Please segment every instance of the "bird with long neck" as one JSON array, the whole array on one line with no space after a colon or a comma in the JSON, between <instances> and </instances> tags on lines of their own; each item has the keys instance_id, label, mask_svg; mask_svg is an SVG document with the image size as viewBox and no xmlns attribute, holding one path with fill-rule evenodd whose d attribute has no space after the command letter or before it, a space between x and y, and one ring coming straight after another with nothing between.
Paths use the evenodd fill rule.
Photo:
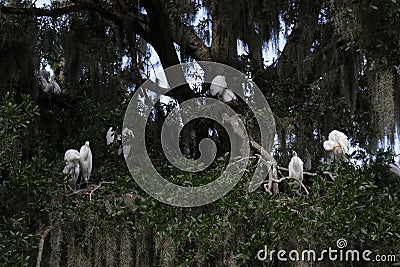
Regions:
<instances>
[{"instance_id":1,"label":"bird with long neck","mask_svg":"<svg viewBox=\"0 0 400 267\"><path fill-rule=\"evenodd\" d=\"M86 141L84 145L81 148L79 153L80 155L80 162L82 170L82 177L85 183L86 182L87 183L91 175L92 169L92 153L90 148L89 141Z\"/></svg>"},{"instance_id":2,"label":"bird with long neck","mask_svg":"<svg viewBox=\"0 0 400 267\"><path fill-rule=\"evenodd\" d=\"M300 183L298 183L303 181L303 166L304 164L302 160L298 157L296 152L294 151L293 150L293 155L290 162L288 167L289 171L289 177L297 180L298 182L294 183L299 186L300 186Z\"/></svg>"}]
</instances>

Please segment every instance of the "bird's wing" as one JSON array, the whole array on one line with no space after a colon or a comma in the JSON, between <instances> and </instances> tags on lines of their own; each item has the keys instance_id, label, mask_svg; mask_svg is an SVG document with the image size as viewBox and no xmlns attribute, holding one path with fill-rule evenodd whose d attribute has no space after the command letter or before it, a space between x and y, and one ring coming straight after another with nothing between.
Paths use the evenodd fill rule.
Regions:
<instances>
[{"instance_id":1,"label":"bird's wing","mask_svg":"<svg viewBox=\"0 0 400 267\"><path fill-rule=\"evenodd\" d=\"M44 88L44 90L43 88L44 92L47 92L49 88L48 87L48 83L46 79L42 76L40 76L41 83Z\"/></svg>"},{"instance_id":2,"label":"bird's wing","mask_svg":"<svg viewBox=\"0 0 400 267\"><path fill-rule=\"evenodd\" d=\"M61 89L59 85L56 81L52 81L51 84L52 82L53 89L53 93L56 94L61 94Z\"/></svg>"},{"instance_id":3,"label":"bird's wing","mask_svg":"<svg viewBox=\"0 0 400 267\"><path fill-rule=\"evenodd\" d=\"M44 70L40 70L38 74L38 76L41 76L45 78L46 79L48 79L50 77L50 73L48 71Z\"/></svg>"},{"instance_id":4,"label":"bird's wing","mask_svg":"<svg viewBox=\"0 0 400 267\"><path fill-rule=\"evenodd\" d=\"M214 96L218 94L221 95L223 92L226 87L227 89L227 84L224 76L220 75L218 75L212 80L211 84L210 89L212 95Z\"/></svg>"},{"instance_id":5,"label":"bird's wing","mask_svg":"<svg viewBox=\"0 0 400 267\"><path fill-rule=\"evenodd\" d=\"M294 158L292 156L291 162L290 160L288 168L289 170L289 177L292 178L294 174Z\"/></svg>"},{"instance_id":6,"label":"bird's wing","mask_svg":"<svg viewBox=\"0 0 400 267\"><path fill-rule=\"evenodd\" d=\"M107 145L109 145L114 142L115 134L115 132L111 130L114 128L110 127L106 134L106 137Z\"/></svg>"},{"instance_id":7,"label":"bird's wing","mask_svg":"<svg viewBox=\"0 0 400 267\"><path fill-rule=\"evenodd\" d=\"M345 134L339 131L337 131L336 134L336 141L340 146L342 149L343 153L348 154L350 145L348 138Z\"/></svg>"},{"instance_id":8,"label":"bird's wing","mask_svg":"<svg viewBox=\"0 0 400 267\"><path fill-rule=\"evenodd\" d=\"M73 149L70 149L66 151L64 158L64 160L70 162L75 161L80 159L80 154L77 150Z\"/></svg>"},{"instance_id":9,"label":"bird's wing","mask_svg":"<svg viewBox=\"0 0 400 267\"><path fill-rule=\"evenodd\" d=\"M223 93L222 98L223 102L229 102L233 100L236 100L237 99L235 94L234 94L232 90L228 89L225 89Z\"/></svg>"},{"instance_id":10,"label":"bird's wing","mask_svg":"<svg viewBox=\"0 0 400 267\"><path fill-rule=\"evenodd\" d=\"M397 176L400 177L400 168L395 164L391 163L390 165L389 163L390 169L390 171Z\"/></svg>"},{"instance_id":11,"label":"bird's wing","mask_svg":"<svg viewBox=\"0 0 400 267\"><path fill-rule=\"evenodd\" d=\"M303 175L303 167L304 163L303 162L298 156L293 156L289 164L289 177L298 179L302 179Z\"/></svg>"},{"instance_id":12,"label":"bird's wing","mask_svg":"<svg viewBox=\"0 0 400 267\"><path fill-rule=\"evenodd\" d=\"M88 152L87 147L86 145L83 145L80 150L79 155L80 153L80 160L82 161L86 161L88 156Z\"/></svg>"},{"instance_id":13,"label":"bird's wing","mask_svg":"<svg viewBox=\"0 0 400 267\"><path fill-rule=\"evenodd\" d=\"M91 174L92 170L92 153L90 148L88 148L88 173Z\"/></svg>"}]
</instances>

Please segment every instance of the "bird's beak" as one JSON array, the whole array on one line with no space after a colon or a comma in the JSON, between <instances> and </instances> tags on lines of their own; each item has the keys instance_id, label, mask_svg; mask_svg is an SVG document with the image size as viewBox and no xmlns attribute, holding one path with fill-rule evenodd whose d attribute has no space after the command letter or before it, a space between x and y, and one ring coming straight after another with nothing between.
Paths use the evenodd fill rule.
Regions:
<instances>
[{"instance_id":1,"label":"bird's beak","mask_svg":"<svg viewBox=\"0 0 400 267\"><path fill-rule=\"evenodd\" d=\"M89 147L89 144L85 145L88 147Z\"/></svg>"},{"instance_id":2,"label":"bird's beak","mask_svg":"<svg viewBox=\"0 0 400 267\"><path fill-rule=\"evenodd\" d=\"M331 147L333 148L331 149L340 148L340 145L336 145Z\"/></svg>"}]
</instances>

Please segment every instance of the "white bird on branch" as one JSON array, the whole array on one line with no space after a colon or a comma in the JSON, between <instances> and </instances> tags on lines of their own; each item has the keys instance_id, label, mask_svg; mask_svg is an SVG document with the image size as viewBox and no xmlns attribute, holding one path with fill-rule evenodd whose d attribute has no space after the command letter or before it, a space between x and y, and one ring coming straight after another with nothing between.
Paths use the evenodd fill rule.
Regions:
<instances>
[{"instance_id":1,"label":"white bird on branch","mask_svg":"<svg viewBox=\"0 0 400 267\"><path fill-rule=\"evenodd\" d=\"M82 169L82 179L87 183L90 177L92 170L92 155L91 150L89 146L89 141L86 141L84 145L81 148L79 153L80 155L80 161Z\"/></svg>"},{"instance_id":2,"label":"white bird on branch","mask_svg":"<svg viewBox=\"0 0 400 267\"><path fill-rule=\"evenodd\" d=\"M332 151L334 155L336 160L343 159L345 159L347 154L349 153L349 149L350 145L348 138L344 133L336 130L334 130L328 135L328 140L324 142L323 146L326 151Z\"/></svg>"},{"instance_id":3,"label":"white bird on branch","mask_svg":"<svg viewBox=\"0 0 400 267\"><path fill-rule=\"evenodd\" d=\"M107 145L111 145L114 142L116 134L116 131L113 131L113 127L110 127L106 134L106 139Z\"/></svg>"},{"instance_id":4,"label":"white bird on branch","mask_svg":"<svg viewBox=\"0 0 400 267\"><path fill-rule=\"evenodd\" d=\"M123 152L125 158L127 158L129 156L131 149L131 144L129 144L129 139L134 138L134 136L133 131L128 128L125 127L122 132L122 137L124 138L124 142L128 143L126 144L124 144L122 148L122 152Z\"/></svg>"},{"instance_id":5,"label":"white bird on branch","mask_svg":"<svg viewBox=\"0 0 400 267\"><path fill-rule=\"evenodd\" d=\"M391 172L398 177L400 177L400 170L399 165L398 167L395 163L391 163L389 164L390 170L389 168L390 172Z\"/></svg>"},{"instance_id":6,"label":"white bird on branch","mask_svg":"<svg viewBox=\"0 0 400 267\"><path fill-rule=\"evenodd\" d=\"M226 103L232 101L237 100L237 98L233 91L227 88L226 77L222 75L218 75L212 80L211 84L210 89L212 96L214 96L218 95L218 96L222 101Z\"/></svg>"},{"instance_id":7,"label":"white bird on branch","mask_svg":"<svg viewBox=\"0 0 400 267\"><path fill-rule=\"evenodd\" d=\"M74 191L76 188L76 184L79 176L80 170L80 163L79 165L80 158L80 154L77 150L73 149L68 149L65 154L64 159L66 161L66 165L63 171L63 173L67 175L68 176L66 177L71 176L71 180Z\"/></svg>"},{"instance_id":8,"label":"white bird on branch","mask_svg":"<svg viewBox=\"0 0 400 267\"><path fill-rule=\"evenodd\" d=\"M293 152L293 157L292 157L288 167L289 171L289 177L301 182L303 181L303 173L304 175L303 168L304 162L298 157L296 152L294 150ZM294 183L299 186L300 186L300 183L298 182Z\"/></svg>"},{"instance_id":9,"label":"white bird on branch","mask_svg":"<svg viewBox=\"0 0 400 267\"><path fill-rule=\"evenodd\" d=\"M43 87L43 91L47 93L60 94L62 93L61 89L59 85L54 79L54 77L51 77L49 82L48 83L47 79L49 75L46 71L40 71L39 76L41 83ZM47 74L47 75L45 74L46 72Z\"/></svg>"}]
</instances>

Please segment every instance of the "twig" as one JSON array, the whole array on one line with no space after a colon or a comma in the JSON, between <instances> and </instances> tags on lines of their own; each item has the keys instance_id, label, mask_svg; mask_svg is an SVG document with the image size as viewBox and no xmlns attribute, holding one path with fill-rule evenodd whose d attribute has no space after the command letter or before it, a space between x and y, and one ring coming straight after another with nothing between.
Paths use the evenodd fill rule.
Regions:
<instances>
[{"instance_id":1,"label":"twig","mask_svg":"<svg viewBox=\"0 0 400 267\"><path fill-rule=\"evenodd\" d=\"M54 226L50 225L52 226L48 226L43 232L40 239L38 246L38 253L37 258L36 267L40 267L42 258L43 250L45 239L48 234L54 227Z\"/></svg>"},{"instance_id":2,"label":"twig","mask_svg":"<svg viewBox=\"0 0 400 267\"><path fill-rule=\"evenodd\" d=\"M280 183L285 180L290 179L297 181L304 189L307 195L309 195L309 192L306 187L303 183L303 182L295 178L290 177L286 176L287 177L283 177L279 179L270 178L270 180L271 180L276 183Z\"/></svg>"},{"instance_id":3,"label":"twig","mask_svg":"<svg viewBox=\"0 0 400 267\"><path fill-rule=\"evenodd\" d=\"M91 191L89 195L90 202L92 199L92 194L96 191L102 187L102 184L113 184L116 182L103 182L105 181L101 182L100 181L99 185L95 186Z\"/></svg>"},{"instance_id":4,"label":"twig","mask_svg":"<svg viewBox=\"0 0 400 267\"><path fill-rule=\"evenodd\" d=\"M92 194L97 190L101 188L102 183L100 181L99 185L95 186L93 190L92 189L89 195L90 202L92 199Z\"/></svg>"},{"instance_id":5,"label":"twig","mask_svg":"<svg viewBox=\"0 0 400 267\"><path fill-rule=\"evenodd\" d=\"M317 173L303 172L303 174L310 176L317 176ZM281 170L285 171L289 171L289 169L287 168L278 166L278 169Z\"/></svg>"},{"instance_id":6,"label":"twig","mask_svg":"<svg viewBox=\"0 0 400 267\"><path fill-rule=\"evenodd\" d=\"M331 172L325 171L322 173L325 174L329 176L330 176L330 177L334 182L335 180L335 176L333 176L333 174Z\"/></svg>"},{"instance_id":7,"label":"twig","mask_svg":"<svg viewBox=\"0 0 400 267\"><path fill-rule=\"evenodd\" d=\"M273 194L270 189L270 187L266 184L264 184L264 187L265 191L271 195L273 195Z\"/></svg>"}]
</instances>

